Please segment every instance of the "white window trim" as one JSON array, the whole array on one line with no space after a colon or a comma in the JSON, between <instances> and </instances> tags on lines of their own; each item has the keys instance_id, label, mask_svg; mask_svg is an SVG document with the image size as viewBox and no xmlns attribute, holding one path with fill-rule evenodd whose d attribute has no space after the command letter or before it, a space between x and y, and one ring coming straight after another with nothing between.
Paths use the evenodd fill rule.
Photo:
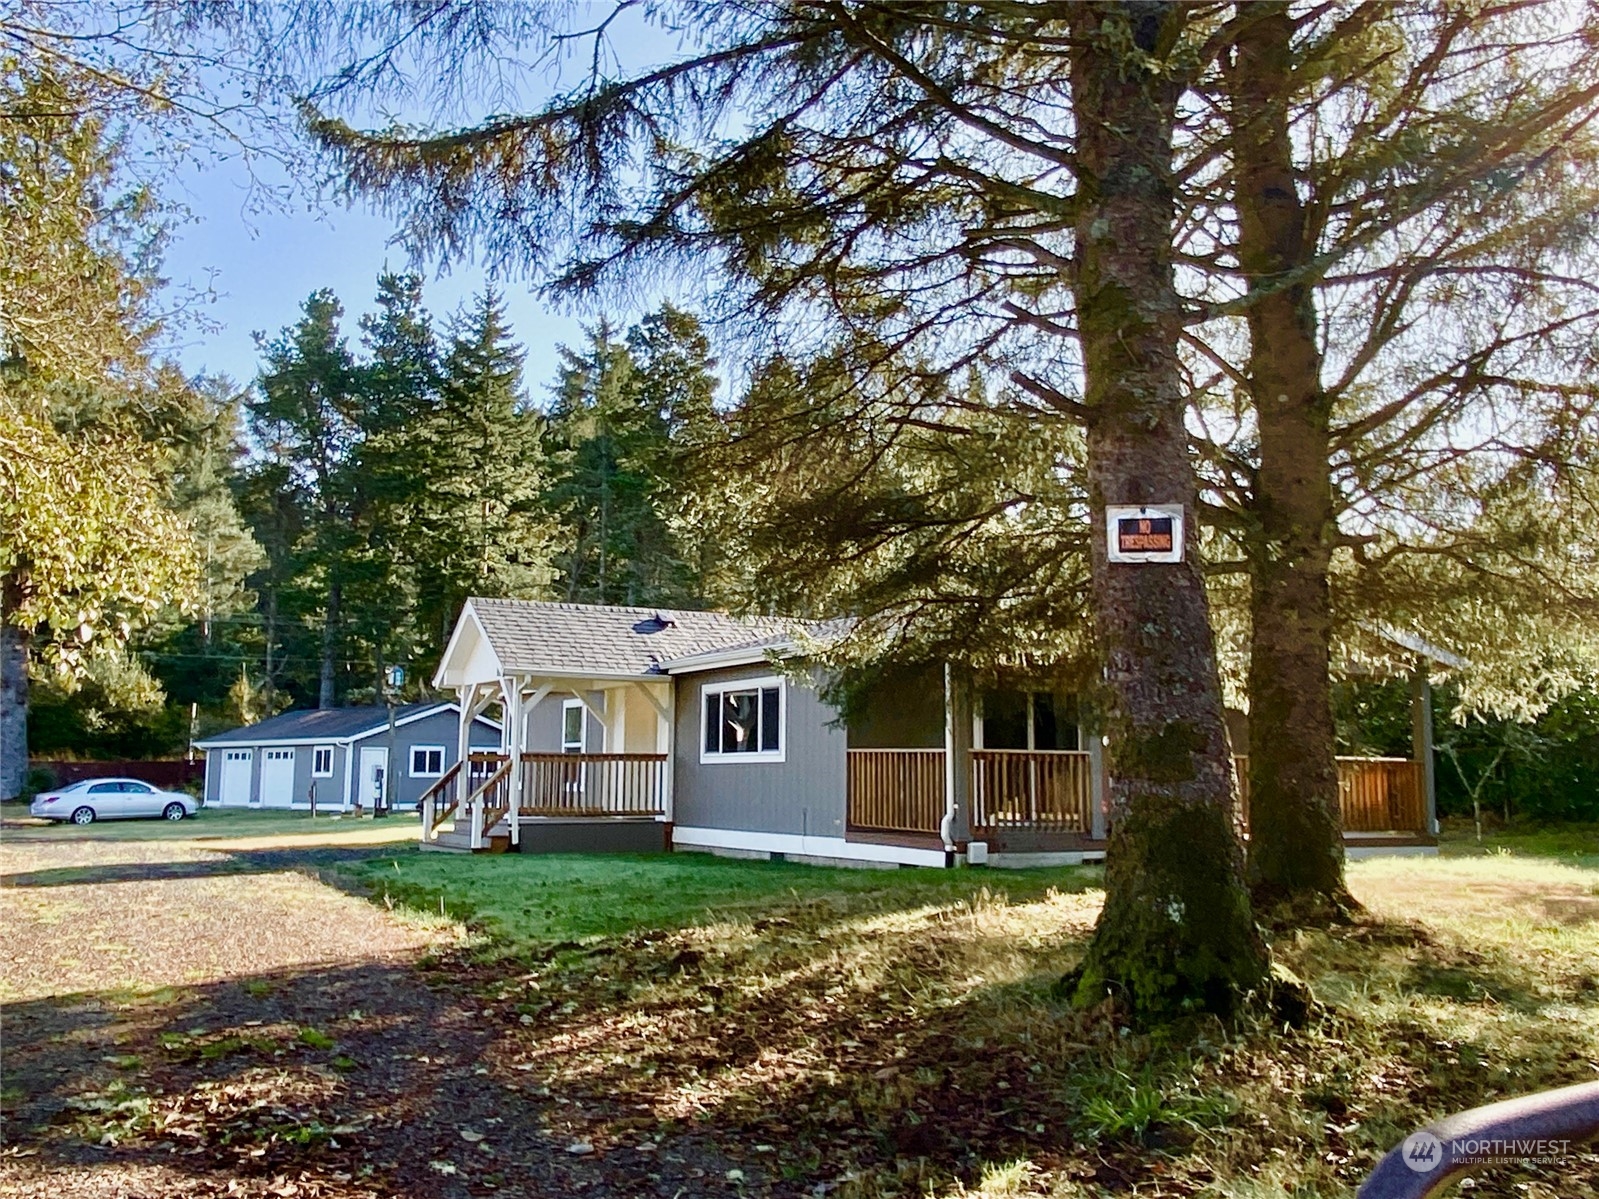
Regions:
<instances>
[{"instance_id":1,"label":"white window trim","mask_svg":"<svg viewBox=\"0 0 1599 1199\"><path fill-rule=\"evenodd\" d=\"M312 778L333 778L334 770L334 747L330 745L313 746L312 753ZM316 769L317 755L325 751L327 755L327 770L320 771Z\"/></svg>"},{"instance_id":2,"label":"white window trim","mask_svg":"<svg viewBox=\"0 0 1599 1199\"><path fill-rule=\"evenodd\" d=\"M445 769L446 755L446 747L441 744L416 744L409 747L408 756L409 777L413 779L434 779L442 777ZM439 755L440 767L438 771L416 771L416 756L419 751L437 751Z\"/></svg>"},{"instance_id":3,"label":"white window trim","mask_svg":"<svg viewBox=\"0 0 1599 1199\"><path fill-rule=\"evenodd\" d=\"M701 764L786 762L788 712L787 695L787 680L780 676L762 676L750 678L703 684L700 689L698 704L698 753ZM759 690L775 686L778 691L778 750L760 750L742 753L709 752L706 748L706 700L708 696L740 691Z\"/></svg>"},{"instance_id":4,"label":"white window trim","mask_svg":"<svg viewBox=\"0 0 1599 1199\"><path fill-rule=\"evenodd\" d=\"M591 714L587 704L579 697L562 700L560 734L561 732L561 753L566 754L579 754L587 753L587 736ZM574 749L566 737L567 715L574 710L580 712L580 727L579 738Z\"/></svg>"}]
</instances>

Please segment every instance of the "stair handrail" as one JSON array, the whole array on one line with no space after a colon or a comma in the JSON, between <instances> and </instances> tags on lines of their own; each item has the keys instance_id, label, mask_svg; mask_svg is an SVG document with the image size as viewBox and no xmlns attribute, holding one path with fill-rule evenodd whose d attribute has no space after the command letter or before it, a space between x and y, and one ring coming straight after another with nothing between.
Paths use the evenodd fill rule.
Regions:
<instances>
[{"instance_id":1,"label":"stair handrail","mask_svg":"<svg viewBox=\"0 0 1599 1199\"><path fill-rule=\"evenodd\" d=\"M437 832L444 822L451 818L459 803L459 797L440 808L439 801L440 797L447 797L463 767L463 763L458 761L453 765L425 791L419 803L422 816L422 841L427 842L436 839Z\"/></svg>"},{"instance_id":2,"label":"stair handrail","mask_svg":"<svg viewBox=\"0 0 1599 1199\"><path fill-rule=\"evenodd\" d=\"M490 806L486 793L507 779L512 767L512 760L508 758L468 796L465 802L471 825L470 844L473 849L481 848L484 835L491 826L486 821L487 811ZM494 807L503 806L495 803Z\"/></svg>"}]
</instances>

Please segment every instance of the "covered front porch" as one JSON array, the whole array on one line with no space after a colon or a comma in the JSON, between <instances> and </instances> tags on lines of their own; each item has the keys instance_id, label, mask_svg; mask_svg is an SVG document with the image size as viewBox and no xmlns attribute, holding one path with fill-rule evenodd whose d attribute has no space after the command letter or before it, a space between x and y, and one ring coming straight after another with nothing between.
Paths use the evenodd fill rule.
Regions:
<instances>
[{"instance_id":1,"label":"covered front porch","mask_svg":"<svg viewBox=\"0 0 1599 1199\"><path fill-rule=\"evenodd\" d=\"M423 848L469 850L659 850L669 847L673 775L670 765L674 712L670 678L646 679L595 672L542 672L508 669L479 628L463 620L434 682L452 689L460 701L461 764L440 778L420 801ZM474 717L496 712L503 732L499 751L467 754L465 738Z\"/></svg>"},{"instance_id":2,"label":"covered front porch","mask_svg":"<svg viewBox=\"0 0 1599 1199\"><path fill-rule=\"evenodd\" d=\"M1050 750L968 750L961 776L970 797L967 843L979 843L991 854L1075 854L1090 858L1103 854L1109 832L1101 755L1090 751ZM898 844L943 844L941 832L946 814L946 751L938 749L849 749L847 839ZM1351 849L1434 845L1437 841L1420 763L1410 759L1345 756L1338 759L1340 807L1346 845ZM1233 760L1241 791L1241 820L1247 836L1248 759L1240 754Z\"/></svg>"},{"instance_id":3,"label":"covered front porch","mask_svg":"<svg viewBox=\"0 0 1599 1199\"><path fill-rule=\"evenodd\" d=\"M932 746L932 729L901 720L888 729L866 719L847 750L847 840L964 850L969 862L1008 858L1015 863L1093 859L1104 854L1109 834L1105 739L1078 724L1074 699L1045 691L971 692L954 672L943 672L942 747ZM1422 850L1436 845L1437 823L1432 769L1431 692L1425 670L1418 666L1412 681L1413 757L1340 756L1338 760L1340 812L1347 852ZM1248 836L1249 758L1243 753L1234 756L1241 832ZM939 690L924 684L896 688L903 696L936 697ZM897 735L916 746L882 744Z\"/></svg>"}]
</instances>

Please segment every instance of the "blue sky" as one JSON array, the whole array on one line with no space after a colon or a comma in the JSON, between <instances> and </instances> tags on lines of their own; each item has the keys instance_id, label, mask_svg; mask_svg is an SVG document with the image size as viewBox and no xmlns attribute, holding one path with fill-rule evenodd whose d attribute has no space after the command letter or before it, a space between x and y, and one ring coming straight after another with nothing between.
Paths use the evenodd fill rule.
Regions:
<instances>
[{"instance_id":1,"label":"blue sky","mask_svg":"<svg viewBox=\"0 0 1599 1199\"><path fill-rule=\"evenodd\" d=\"M302 204L290 211L246 212L249 178L236 160L200 170L190 167L172 181L171 195L189 207L195 219L180 228L167 254L166 273L175 288L214 289L219 295L198 313L217 329L184 328L178 337L177 356L187 372L225 373L241 384L254 376L258 357L252 334L260 330L272 335L296 320L300 304L314 289L331 287L346 307L345 329L353 344L359 339L357 316L371 308L376 278L386 264L400 270L411 265L406 250L390 243L394 230L390 220L364 209L329 208L319 213ZM557 343L575 344L582 336L581 321L542 304L525 281L501 281L515 334L527 351L526 379L530 394L541 403L557 368ZM463 265L438 278L435 271L423 270L427 307L441 319L488 283L483 270Z\"/></svg>"},{"instance_id":2,"label":"blue sky","mask_svg":"<svg viewBox=\"0 0 1599 1199\"><path fill-rule=\"evenodd\" d=\"M386 265L396 270L413 268L406 249L393 243L393 222L368 208L313 207L302 196L291 210L251 211L248 167L236 156L200 167L191 161L178 163L163 187L171 199L187 206L195 219L179 228L166 256L166 273L177 293L214 289L216 298L197 313L212 328L186 327L177 338L176 357L187 372L225 373L241 384L253 379L258 361L254 333L274 334L297 319L302 301L317 288L330 287L346 306L345 331L353 346L359 339L358 316L371 310L376 280ZM529 396L542 403L558 368L557 345L579 343L584 323L593 323L601 314L586 312L582 321L568 312L553 310L535 295L536 280L498 279L515 335L526 351L525 379ZM461 98L458 108L434 118L450 125L473 122L506 104L526 111L572 82L568 71L586 71L589 59L573 50L574 57L526 79L522 92ZM614 70L634 70L673 54L679 42L647 24L640 12L630 12L607 27L608 66ZM460 263L441 275L435 264L422 264L426 305L440 322L490 282L483 269ZM426 121L430 89L426 86L383 106L403 119ZM577 28L610 11L609 5L578 4L567 14ZM605 314L624 328L644 313L617 311ZM358 125L381 124L370 112L346 114ZM263 166L263 182L279 188L286 180Z\"/></svg>"}]
</instances>

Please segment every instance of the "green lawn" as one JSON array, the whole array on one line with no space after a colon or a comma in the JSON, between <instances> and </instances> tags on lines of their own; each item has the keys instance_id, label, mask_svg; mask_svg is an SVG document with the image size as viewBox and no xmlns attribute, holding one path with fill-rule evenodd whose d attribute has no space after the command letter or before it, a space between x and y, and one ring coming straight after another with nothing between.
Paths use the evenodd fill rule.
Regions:
<instances>
[{"instance_id":1,"label":"green lawn","mask_svg":"<svg viewBox=\"0 0 1599 1199\"><path fill-rule=\"evenodd\" d=\"M746 919L772 909L802 905L837 909L839 913L945 905L972 898L985 890L1002 890L1018 901L1037 898L1051 891L1079 891L1098 884L1100 870L1082 867L1020 871L907 869L877 870L820 867L788 863L731 860L693 853L650 855L444 855L409 849L402 853L381 855L355 868L378 896L437 913L441 897L450 912L483 927L501 947L514 951L554 943L625 934L643 929L677 929L729 919Z\"/></svg>"},{"instance_id":2,"label":"green lawn","mask_svg":"<svg viewBox=\"0 0 1599 1199\"><path fill-rule=\"evenodd\" d=\"M7 804L0 808L0 817L8 823L3 835L8 840L27 840L50 836L92 840L143 841L230 839L248 837L308 836L355 829L392 831L395 841L416 840L418 826L414 817L393 816L380 820L322 815L313 818L306 812L203 808L193 816L177 822L154 819L104 821L81 827L32 821L24 804Z\"/></svg>"},{"instance_id":3,"label":"green lawn","mask_svg":"<svg viewBox=\"0 0 1599 1199\"><path fill-rule=\"evenodd\" d=\"M1440 838L1440 853L1446 857L1470 857L1492 854L1557 860L1592 869L1599 869L1599 824L1574 823L1535 827L1485 828L1481 843L1477 841L1472 822L1468 819L1452 819L1444 822Z\"/></svg>"},{"instance_id":4,"label":"green lawn","mask_svg":"<svg viewBox=\"0 0 1599 1199\"><path fill-rule=\"evenodd\" d=\"M1592 834L1582 829L1505 836L1480 850L1452 835L1445 856L1352 862L1349 883L1366 912L1351 925L1274 935L1273 955L1309 984L1322 1006L1303 1030L1247 1019L1230 1028L1203 1019L1148 1033L1124 1026L1109 1007L1077 1012L1061 1000L1054 983L1079 959L1097 916L1099 869L858 871L681 855L646 857L380 855L358 867L382 898L438 912L439 899L488 933L474 960L441 959L440 984L473 988L473 1005L517 1012L496 1066L512 1086L545 1088L587 1112L624 1093L663 1126L691 1127L721 1143L763 1143L790 1178L849 1178L842 1199L1101 1199L1126 1192L1224 1199L1345 1199L1379 1155L1431 1119L1493 1100L1595 1078L1599 1046L1599 869L1581 863ZM1555 1170L1513 1164L1482 1173L1483 1193L1547 1199L1599 1192L1599 1158L1584 1157ZM625 1140L632 1125L620 1120L595 1139Z\"/></svg>"}]
</instances>

